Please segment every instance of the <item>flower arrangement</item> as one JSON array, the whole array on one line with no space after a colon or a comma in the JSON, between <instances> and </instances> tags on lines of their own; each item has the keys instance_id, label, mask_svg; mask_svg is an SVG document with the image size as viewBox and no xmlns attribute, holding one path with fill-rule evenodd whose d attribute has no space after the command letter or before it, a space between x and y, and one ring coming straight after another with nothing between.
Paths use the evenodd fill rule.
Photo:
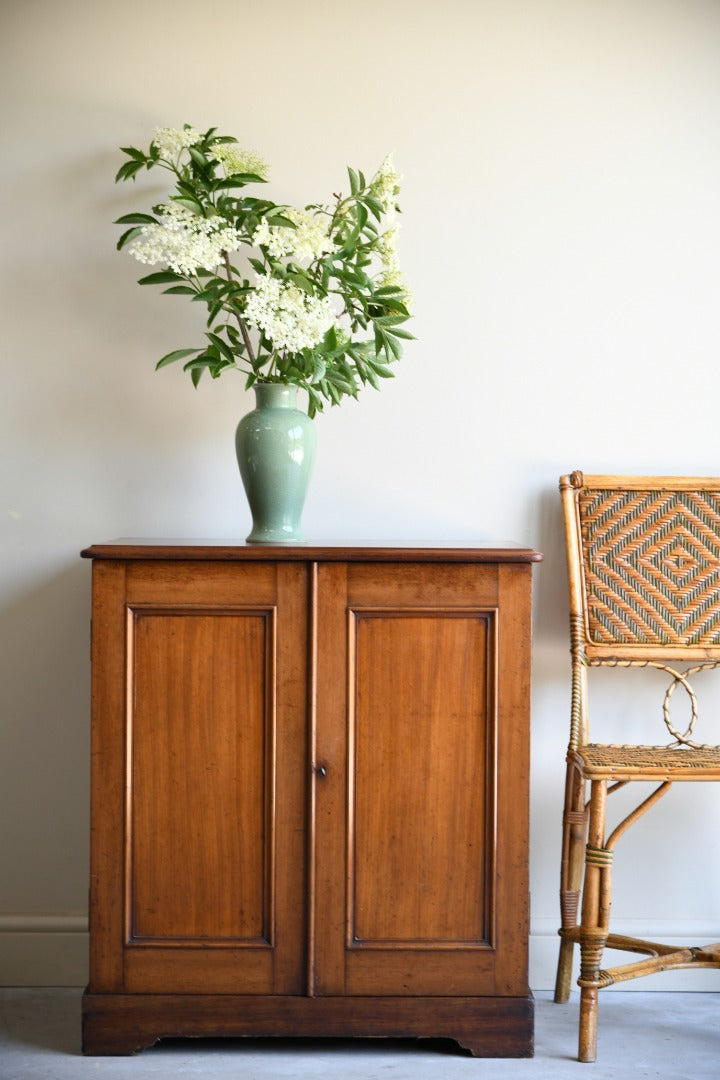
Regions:
<instances>
[{"instance_id":1,"label":"flower arrangement","mask_svg":"<svg viewBox=\"0 0 720 1080\"><path fill-rule=\"evenodd\" d=\"M379 388L380 380L394 375L390 365L402 355L402 339L413 338L403 325L410 317L408 293L401 276L397 252L399 178L389 156L368 182L363 173L348 167L349 195L334 194L331 205L312 204L300 209L245 194L246 186L267 182L268 165L257 153L241 149L234 137L219 135L213 127L203 134L187 124L181 129L157 128L147 151L122 147L127 159L117 173L116 181L134 179L142 169L163 168L174 175L175 193L149 213L129 213L115 223L129 226L117 243L142 263L164 267L140 279L141 285L165 285L164 293L186 296L207 306L206 344L172 351L158 360L157 369L182 360L196 387L206 368L213 378L230 369L246 373L246 388L260 380L294 385L307 390L309 416L348 395L355 398L363 384Z\"/></svg>"}]
</instances>

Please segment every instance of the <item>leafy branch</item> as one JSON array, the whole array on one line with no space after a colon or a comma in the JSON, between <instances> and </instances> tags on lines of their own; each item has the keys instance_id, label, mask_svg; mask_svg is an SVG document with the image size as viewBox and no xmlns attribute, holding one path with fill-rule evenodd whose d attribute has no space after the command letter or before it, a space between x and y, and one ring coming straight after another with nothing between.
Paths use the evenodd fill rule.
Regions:
<instances>
[{"instance_id":1,"label":"leafy branch","mask_svg":"<svg viewBox=\"0 0 720 1080\"><path fill-rule=\"evenodd\" d=\"M331 208L314 203L301 210L246 194L245 187L266 182L267 167L258 154L240 149L234 137L219 135L214 127L202 134L186 124L182 129L160 128L146 151L131 147L121 148L127 159L117 171L116 181L135 180L142 171L160 167L174 175L174 189L166 203L122 216L116 223L127 226L117 243L140 261L164 267L139 279L141 285L161 285L165 294L188 297L207 306L205 345L171 350L156 363L159 369L181 361L196 387L206 369L214 379L229 368L246 374L246 387L259 380L293 384L307 390L309 415L357 394L365 384L378 389L402 354L402 342L413 337L404 326L410 317L407 292L400 274L396 247L399 180L388 158L369 181L362 172L348 168L349 194L336 193ZM239 268L232 260L236 252L243 261Z\"/></svg>"}]
</instances>

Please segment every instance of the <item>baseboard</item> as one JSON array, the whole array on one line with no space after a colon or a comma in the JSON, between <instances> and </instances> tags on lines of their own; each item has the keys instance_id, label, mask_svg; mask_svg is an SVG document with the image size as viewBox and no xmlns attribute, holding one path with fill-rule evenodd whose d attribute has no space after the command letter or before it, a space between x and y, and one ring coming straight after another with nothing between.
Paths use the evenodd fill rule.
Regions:
<instances>
[{"instance_id":1,"label":"baseboard","mask_svg":"<svg viewBox=\"0 0 720 1080\"><path fill-rule=\"evenodd\" d=\"M88 963L88 944L87 917L74 915L0 915L0 986L83 986L87 983Z\"/></svg>"},{"instance_id":2,"label":"baseboard","mask_svg":"<svg viewBox=\"0 0 720 1080\"><path fill-rule=\"evenodd\" d=\"M0 986L86 986L88 971L88 937L86 916L74 915L0 915ZM535 992L554 989L558 944L557 928L551 920L542 920L534 925L530 938L530 986ZM720 927L689 920L671 927L656 923L641 927L630 919L614 927L618 933L643 934L650 939L679 945L707 945L720 940ZM626 983L609 991L706 991L718 989L718 971L703 969L669 971Z\"/></svg>"},{"instance_id":3,"label":"baseboard","mask_svg":"<svg viewBox=\"0 0 720 1080\"><path fill-rule=\"evenodd\" d=\"M658 922L643 923L639 920L624 920L613 925L613 931L628 936L636 936L680 947L687 946L706 946L720 941L720 926L698 921L686 920L681 923L675 922L671 926ZM672 970L630 981L608 988L607 992L630 991L703 992L717 990L720 985L717 969L692 968ZM554 987L559 941L556 924L547 919L534 925L530 938L530 958L529 967L530 985L534 991L553 991ZM609 951L604 966L610 966L641 957ZM573 988L579 972L579 950L576 949Z\"/></svg>"}]
</instances>

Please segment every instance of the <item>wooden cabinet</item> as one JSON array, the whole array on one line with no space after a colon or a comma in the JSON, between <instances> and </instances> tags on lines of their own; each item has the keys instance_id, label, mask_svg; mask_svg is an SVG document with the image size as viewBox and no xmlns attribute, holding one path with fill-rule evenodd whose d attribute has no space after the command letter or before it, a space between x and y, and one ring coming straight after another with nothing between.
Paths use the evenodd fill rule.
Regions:
<instances>
[{"instance_id":1,"label":"wooden cabinet","mask_svg":"<svg viewBox=\"0 0 720 1080\"><path fill-rule=\"evenodd\" d=\"M92 727L91 970L82 1008L85 1053L128 1053L170 1035L338 1035L451 1037L478 1055L526 1056L532 1053L532 1001L527 982L528 891L527 849L531 562L540 557L528 549L350 546L258 546L118 541L82 552L93 560Z\"/></svg>"}]
</instances>

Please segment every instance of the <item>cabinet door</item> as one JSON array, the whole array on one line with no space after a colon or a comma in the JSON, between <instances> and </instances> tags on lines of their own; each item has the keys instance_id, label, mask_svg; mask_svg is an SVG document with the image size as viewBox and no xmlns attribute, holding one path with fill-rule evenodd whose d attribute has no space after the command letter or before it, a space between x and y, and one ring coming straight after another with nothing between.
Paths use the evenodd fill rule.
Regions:
<instances>
[{"instance_id":1,"label":"cabinet door","mask_svg":"<svg viewBox=\"0 0 720 1080\"><path fill-rule=\"evenodd\" d=\"M193 563L99 563L95 569L94 638L92 972L93 991L301 994L305 987L305 864L306 742L307 570L302 566L267 563L231 566Z\"/></svg>"},{"instance_id":2,"label":"cabinet door","mask_svg":"<svg viewBox=\"0 0 720 1080\"><path fill-rule=\"evenodd\" d=\"M384 995L527 995L527 817L529 638L529 568L503 565L321 565L317 585L317 714L314 741L315 830L314 989L317 994Z\"/></svg>"}]
</instances>

